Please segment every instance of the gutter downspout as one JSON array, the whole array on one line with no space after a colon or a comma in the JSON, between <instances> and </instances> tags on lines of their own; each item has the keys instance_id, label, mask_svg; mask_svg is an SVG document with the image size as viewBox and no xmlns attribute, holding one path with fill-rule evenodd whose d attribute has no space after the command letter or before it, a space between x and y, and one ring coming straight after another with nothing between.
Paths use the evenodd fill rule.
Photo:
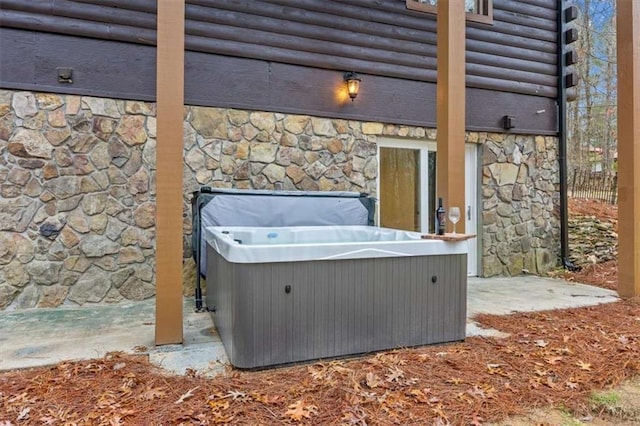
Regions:
<instances>
[{"instance_id":1,"label":"gutter downspout","mask_svg":"<svg viewBox=\"0 0 640 426\"><path fill-rule=\"evenodd\" d=\"M557 25L558 31L558 123L559 153L560 191L560 217L561 257L562 266L571 271L576 271L581 269L569 260L568 210L568 182L567 159L566 103L566 82L565 73L566 67L565 44L565 0L558 1Z\"/></svg>"}]
</instances>

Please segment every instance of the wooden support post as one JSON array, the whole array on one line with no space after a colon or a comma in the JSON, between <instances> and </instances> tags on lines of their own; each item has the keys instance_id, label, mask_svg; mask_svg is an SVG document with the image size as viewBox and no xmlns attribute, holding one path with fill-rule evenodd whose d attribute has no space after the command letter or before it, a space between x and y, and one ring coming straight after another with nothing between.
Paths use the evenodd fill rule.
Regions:
<instances>
[{"instance_id":1,"label":"wooden support post","mask_svg":"<svg viewBox=\"0 0 640 426\"><path fill-rule=\"evenodd\" d=\"M619 281L619 294L624 297L640 296L640 2L633 0L617 0L617 53L618 75L618 149L619 239L618 259Z\"/></svg>"},{"instance_id":2,"label":"wooden support post","mask_svg":"<svg viewBox=\"0 0 640 426\"><path fill-rule=\"evenodd\" d=\"M156 89L157 105L156 192L156 307L155 340L156 345L171 344L180 344L183 340L182 252L183 240L182 221L183 199L183 120L184 98L184 28L185 22L184 0L157 0L157 84Z\"/></svg>"},{"instance_id":3,"label":"wooden support post","mask_svg":"<svg viewBox=\"0 0 640 426\"><path fill-rule=\"evenodd\" d=\"M437 23L437 197L443 197L446 209L452 206L458 206L463 213L456 229L465 229L465 76L465 17L464 2L459 0L440 0L437 7L438 12ZM447 221L447 232L452 232L452 225Z\"/></svg>"}]
</instances>

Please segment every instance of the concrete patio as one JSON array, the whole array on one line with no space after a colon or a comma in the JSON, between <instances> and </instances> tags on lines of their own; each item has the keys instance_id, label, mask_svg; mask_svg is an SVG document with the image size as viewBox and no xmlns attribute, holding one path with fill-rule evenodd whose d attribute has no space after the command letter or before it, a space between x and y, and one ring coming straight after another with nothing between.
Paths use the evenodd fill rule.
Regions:
<instances>
[{"instance_id":1,"label":"concrete patio","mask_svg":"<svg viewBox=\"0 0 640 426\"><path fill-rule=\"evenodd\" d=\"M54 309L35 309L0 313L0 370L6 370L50 365L61 361L97 358L113 351L121 351L129 353L148 353L151 362L173 373L184 374L187 369L193 369L202 374L215 374L224 370L228 364L224 350L209 313L194 313L192 299L184 299L184 344L154 347L155 300L151 299L141 302L116 305L103 305L87 307L65 307ZM618 300L617 292L606 289L554 279L531 276L523 276L511 278L469 278L468 283L468 293L467 336L482 335L500 335L496 330L487 330L479 327L470 319L477 313L488 313L502 315L514 312L560 309L609 303Z\"/></svg>"}]
</instances>

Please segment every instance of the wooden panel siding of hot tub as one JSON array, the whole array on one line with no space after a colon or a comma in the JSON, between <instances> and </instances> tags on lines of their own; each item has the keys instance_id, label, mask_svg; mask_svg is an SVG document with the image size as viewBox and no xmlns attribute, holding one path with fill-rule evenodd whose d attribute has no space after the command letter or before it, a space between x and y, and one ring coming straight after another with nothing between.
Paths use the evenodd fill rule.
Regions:
<instances>
[{"instance_id":1,"label":"wooden panel siding of hot tub","mask_svg":"<svg viewBox=\"0 0 640 426\"><path fill-rule=\"evenodd\" d=\"M207 281L207 306L216 311L212 314L231 363L238 368L254 368L315 359L337 357L394 348L464 340L466 319L466 255L448 255L296 262L241 264L229 263L209 246L207 271L212 275ZM287 285L291 285L291 293L284 291ZM438 281L432 283L433 275Z\"/></svg>"}]
</instances>

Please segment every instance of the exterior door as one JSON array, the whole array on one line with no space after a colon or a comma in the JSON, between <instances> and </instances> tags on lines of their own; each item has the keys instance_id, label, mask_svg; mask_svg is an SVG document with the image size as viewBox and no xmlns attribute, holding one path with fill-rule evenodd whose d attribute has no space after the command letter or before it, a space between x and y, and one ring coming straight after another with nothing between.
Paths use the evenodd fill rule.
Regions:
<instances>
[{"instance_id":1,"label":"exterior door","mask_svg":"<svg viewBox=\"0 0 640 426\"><path fill-rule=\"evenodd\" d=\"M378 224L383 227L427 233L435 233L435 210L437 206L436 181L436 144L431 142L388 139L378 140L379 149L378 156L379 160L378 195L379 200L378 215ZM477 145L467 143L465 151L465 189L466 193L464 211L466 222L465 233L478 235L477 229L478 217L477 212L478 186ZM478 269L478 247L477 238L468 240L468 275L476 276Z\"/></svg>"}]
</instances>

